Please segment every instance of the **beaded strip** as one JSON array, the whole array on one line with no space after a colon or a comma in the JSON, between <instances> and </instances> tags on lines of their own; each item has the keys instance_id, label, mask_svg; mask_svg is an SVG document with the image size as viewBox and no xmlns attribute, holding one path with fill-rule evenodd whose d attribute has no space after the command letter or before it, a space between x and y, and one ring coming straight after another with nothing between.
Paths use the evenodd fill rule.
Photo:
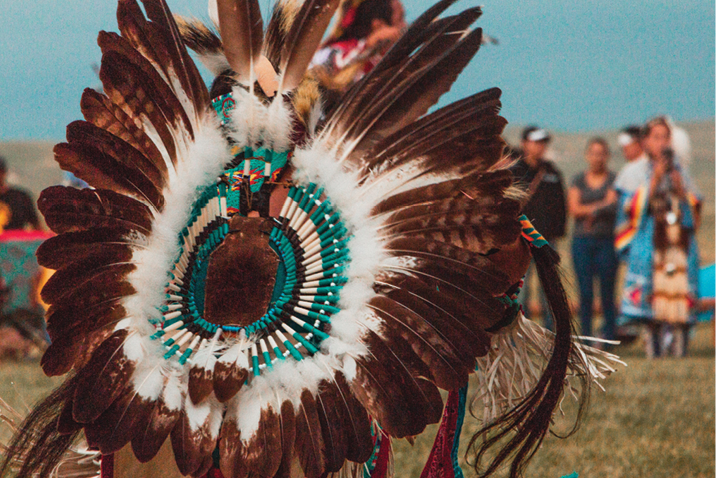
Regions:
<instances>
[{"instance_id":1,"label":"beaded strip","mask_svg":"<svg viewBox=\"0 0 716 478\"><path fill-rule=\"evenodd\" d=\"M549 244L548 242L536 229L525 215L521 215L519 219L522 226L522 236L532 247L540 248L544 246Z\"/></svg>"}]
</instances>

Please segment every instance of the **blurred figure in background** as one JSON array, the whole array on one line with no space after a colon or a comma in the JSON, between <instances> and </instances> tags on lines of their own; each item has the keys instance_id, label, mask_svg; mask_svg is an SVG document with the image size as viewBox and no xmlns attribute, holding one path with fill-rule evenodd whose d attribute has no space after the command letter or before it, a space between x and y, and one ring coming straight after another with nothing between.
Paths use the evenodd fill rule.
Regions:
<instances>
[{"instance_id":1,"label":"blurred figure in background","mask_svg":"<svg viewBox=\"0 0 716 478\"><path fill-rule=\"evenodd\" d=\"M335 19L335 25L322 47L314 56L313 64L320 83L330 90L342 93L374 68L390 47L399 39L407 25L404 8L400 0L344 0Z\"/></svg>"},{"instance_id":2,"label":"blurred figure in background","mask_svg":"<svg viewBox=\"0 0 716 478\"><path fill-rule=\"evenodd\" d=\"M694 236L698 223L699 205L694 184L671 148L672 130L665 118L659 117L650 121L644 128L642 144L648 156L647 160L621 172L617 181L620 197L615 244L625 259L627 266L622 302L620 323L643 323L646 352L649 359L663 354L662 329L665 324L673 325L673 354L682 357L687 351L687 329L694 319L692 312L698 289L698 250Z\"/></svg>"},{"instance_id":3,"label":"blurred figure in background","mask_svg":"<svg viewBox=\"0 0 716 478\"><path fill-rule=\"evenodd\" d=\"M629 125L622 130L618 136L618 142L625 160L629 163L642 159L647 159L643 148L641 144L641 134L642 130L640 126L636 125Z\"/></svg>"},{"instance_id":4,"label":"blurred figure in background","mask_svg":"<svg viewBox=\"0 0 716 478\"><path fill-rule=\"evenodd\" d=\"M536 229L554 246L556 240L564 236L566 221L566 203L562 175L553 162L546 160L545 156L551 137L547 131L537 126L529 126L523 130L521 145L521 158L510 168L517 183L526 185L528 198L522 212L529 218ZM525 313L529 314L531 278L534 268L530 267L519 299ZM545 327L553 330L553 320L544 295L541 293L541 306Z\"/></svg>"},{"instance_id":5,"label":"blurred figure in background","mask_svg":"<svg viewBox=\"0 0 716 478\"><path fill-rule=\"evenodd\" d=\"M642 127L635 125L631 125L624 128L619 134L617 140L626 162L620 171L614 186L617 191L624 189L625 184L637 171L641 170L648 161L648 158L642 146Z\"/></svg>"},{"instance_id":6,"label":"blurred figure in background","mask_svg":"<svg viewBox=\"0 0 716 478\"><path fill-rule=\"evenodd\" d=\"M585 152L588 169L574 177L568 192L568 200L569 210L575 221L572 248L572 256L579 287L581 331L582 335L593 336L592 321L594 306L593 290L595 277L599 278L604 324L601 335L603 339L611 340L615 339L616 313L614 294L618 261L614 247L614 228L616 217L617 194L613 187L616 174L608 169L610 154L609 147L605 139L597 137L589 140Z\"/></svg>"},{"instance_id":7,"label":"blurred figure in background","mask_svg":"<svg viewBox=\"0 0 716 478\"><path fill-rule=\"evenodd\" d=\"M35 230L40 229L40 225L33 201L28 193L21 189L12 187L7 183L8 169L6 159L0 156L0 230Z\"/></svg>"}]
</instances>

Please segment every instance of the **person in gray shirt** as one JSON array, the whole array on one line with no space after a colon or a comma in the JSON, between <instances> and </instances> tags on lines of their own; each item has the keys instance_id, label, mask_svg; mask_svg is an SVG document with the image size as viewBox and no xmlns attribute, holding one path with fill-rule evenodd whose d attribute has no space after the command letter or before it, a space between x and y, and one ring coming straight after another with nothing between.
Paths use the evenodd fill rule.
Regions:
<instances>
[{"instance_id":1,"label":"person in gray shirt","mask_svg":"<svg viewBox=\"0 0 716 478\"><path fill-rule=\"evenodd\" d=\"M599 278L604 321L602 335L604 339L613 340L615 336L616 314L614 291L618 261L614 246L614 228L616 217L617 194L613 187L616 174L607 168L610 155L609 146L603 138L596 137L589 140L585 153L588 169L574 177L568 192L569 211L575 221L572 249L573 263L579 286L581 331L582 335L592 336L593 300L593 284L595 276Z\"/></svg>"}]
</instances>

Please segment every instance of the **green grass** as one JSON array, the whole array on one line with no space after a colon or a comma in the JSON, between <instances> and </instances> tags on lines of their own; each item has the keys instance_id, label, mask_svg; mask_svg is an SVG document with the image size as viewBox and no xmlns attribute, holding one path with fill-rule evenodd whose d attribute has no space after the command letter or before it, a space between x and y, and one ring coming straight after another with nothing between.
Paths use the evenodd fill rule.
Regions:
<instances>
[{"instance_id":1,"label":"green grass","mask_svg":"<svg viewBox=\"0 0 716 478\"><path fill-rule=\"evenodd\" d=\"M711 324L700 324L696 330L689 357L683 359L667 358L651 361L646 360L638 342L627 347L619 347L616 352L629 364L604 382L606 393L594 388L588 412L577 434L565 440L548 436L526 471L526 477L557 478L575 471L582 477L631 478L714 477L714 349L712 341ZM17 410L24 410L60 383L60 379L50 379L43 375L36 361L0 364L0 395ZM432 444L438 425L432 425L411 445L404 440L395 442L395 471L398 478L419 477ZM461 463L467 477L475 475L464 462L465 444L480 425L468 415L462 435ZM572 402L567 402L567 417L573 410ZM569 425L564 418L558 425L563 428Z\"/></svg>"},{"instance_id":2,"label":"green grass","mask_svg":"<svg viewBox=\"0 0 716 478\"><path fill-rule=\"evenodd\" d=\"M603 382L606 393L594 388L586 416L576 434L566 439L548 436L525 472L525 477L558 478L576 471L580 477L633 478L714 477L714 353L710 324L702 324L697 327L689 357L683 359L667 358L649 361L644 356L639 342L616 351L628 365ZM425 459L430 450L437 427L431 425L412 447L404 440L397 442L395 448L395 470L398 477L419 477ZM467 477L476 475L464 461L466 443L479 426L477 421L468 416L461 437L461 464ZM563 430L567 427L568 418L557 423ZM575 408L566 406L566 417Z\"/></svg>"}]
</instances>

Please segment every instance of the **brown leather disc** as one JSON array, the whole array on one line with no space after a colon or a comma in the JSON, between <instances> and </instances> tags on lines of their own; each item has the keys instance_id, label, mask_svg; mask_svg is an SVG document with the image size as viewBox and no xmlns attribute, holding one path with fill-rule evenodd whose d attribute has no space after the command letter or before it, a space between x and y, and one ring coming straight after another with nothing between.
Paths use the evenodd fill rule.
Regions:
<instances>
[{"instance_id":1,"label":"brown leather disc","mask_svg":"<svg viewBox=\"0 0 716 478\"><path fill-rule=\"evenodd\" d=\"M219 246L212 252L206 277L204 318L209 322L218 325L231 325L246 326L261 318L268 308L274 287L279 261L278 257L269 244L269 236L274 224L269 218L245 217L236 215L230 219L230 232Z\"/></svg>"}]
</instances>

